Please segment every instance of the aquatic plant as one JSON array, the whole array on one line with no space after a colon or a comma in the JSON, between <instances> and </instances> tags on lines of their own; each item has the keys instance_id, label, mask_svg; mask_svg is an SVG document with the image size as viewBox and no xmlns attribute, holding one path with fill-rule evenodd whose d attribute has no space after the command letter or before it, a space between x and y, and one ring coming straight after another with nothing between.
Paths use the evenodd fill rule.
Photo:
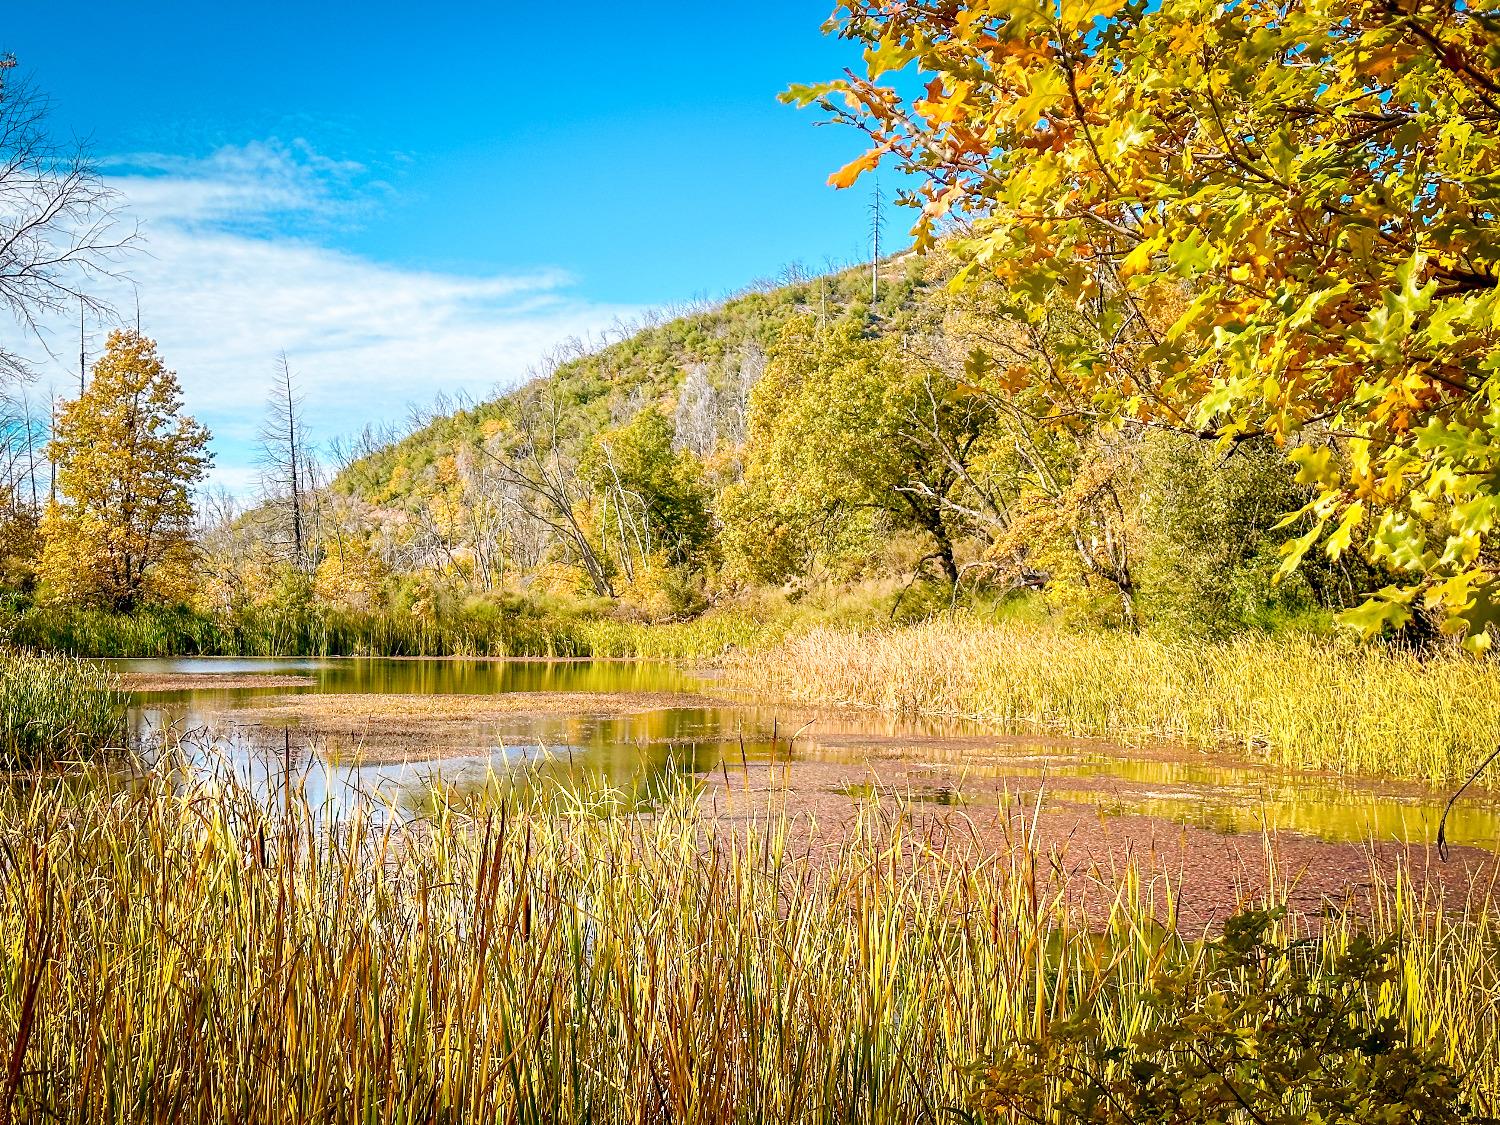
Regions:
<instances>
[{"instance_id":1,"label":"aquatic plant","mask_svg":"<svg viewBox=\"0 0 1500 1125\"><path fill-rule=\"evenodd\" d=\"M645 624L605 618L583 620L574 628L582 649L591 656L707 661L716 660L734 651L766 646L780 639L786 633L784 628L758 621L745 614L719 612L680 622Z\"/></svg>"},{"instance_id":2,"label":"aquatic plant","mask_svg":"<svg viewBox=\"0 0 1500 1125\"><path fill-rule=\"evenodd\" d=\"M123 739L127 696L119 688L114 676L99 667L71 657L0 654L0 768L12 769L70 758L92 757L103 747Z\"/></svg>"},{"instance_id":3,"label":"aquatic plant","mask_svg":"<svg viewBox=\"0 0 1500 1125\"><path fill-rule=\"evenodd\" d=\"M747 614L712 613L688 621L652 624L617 619L563 606L535 605L514 598L501 603L476 600L429 619L393 609L358 613L314 604L292 611L253 609L215 615L181 607L144 607L128 615L78 607L0 605L0 634L13 646L97 657L162 657L199 655L300 656L642 657L697 660L715 659L734 648L774 642L786 629L762 624Z\"/></svg>"},{"instance_id":4,"label":"aquatic plant","mask_svg":"<svg viewBox=\"0 0 1500 1125\"><path fill-rule=\"evenodd\" d=\"M1376 646L1312 637L1246 637L1223 643L1177 641L1123 632L1062 630L1034 624L991 624L961 618L897 628L855 632L820 629L792 636L775 649L743 654L732 664L739 678L795 698L849 704L895 712L964 716L1004 726L1119 739L1168 739L1206 746L1234 746L1287 766L1446 781L1467 776L1500 739L1500 664L1456 652L1424 658Z\"/></svg>"},{"instance_id":5,"label":"aquatic plant","mask_svg":"<svg viewBox=\"0 0 1500 1125\"><path fill-rule=\"evenodd\" d=\"M1068 875L1022 840L998 855L927 846L899 804L875 803L849 833L811 846L776 815L722 823L705 816L686 790L668 796L653 817L625 813L607 791L555 789L525 804L446 805L399 824L370 813L331 823L306 806L293 785L267 805L230 786L180 785L164 775L127 791L39 789L0 796L0 1045L0 1120L325 1122L329 1121L913 1121L979 1112L989 1083L985 1066L1016 1044L1083 1012L1110 1036L1128 1036L1157 1018L1145 995L1165 967L1190 967L1204 956L1203 935L1174 928L1174 888L1121 871ZM1447 906L1398 882L1376 888L1375 932L1400 937L1392 975L1371 994L1372 1010L1460 1075L1463 1096L1486 1108L1500 1095L1500 931L1489 905ZM1322 920L1315 935L1330 957L1356 940L1364 925L1353 911ZM1281 946L1300 932L1285 921L1267 938Z\"/></svg>"}]
</instances>

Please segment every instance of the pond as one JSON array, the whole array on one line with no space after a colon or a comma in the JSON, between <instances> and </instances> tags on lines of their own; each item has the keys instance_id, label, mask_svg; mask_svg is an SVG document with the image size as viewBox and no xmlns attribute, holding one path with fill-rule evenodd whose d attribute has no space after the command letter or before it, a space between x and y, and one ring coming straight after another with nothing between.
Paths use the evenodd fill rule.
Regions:
<instances>
[{"instance_id":1,"label":"pond","mask_svg":"<svg viewBox=\"0 0 1500 1125\"><path fill-rule=\"evenodd\" d=\"M283 792L290 776L314 806L338 811L364 802L405 811L428 807L435 788L457 797L498 786L533 785L543 778L610 787L645 809L675 774L692 779L770 778L806 809L823 811L892 796L922 804L974 809L1036 798L1089 809L1104 819L1141 818L1224 834L1293 833L1328 841L1431 842L1448 793L1433 788L1279 770L1248 759L1185 748L1121 745L1035 734L1006 734L958 721L924 720L770 702L730 689L711 674L654 662L421 659L195 659L107 661L135 691L130 715L136 742L148 749L177 744L189 768L205 774L230 772L266 797ZM1500 849L1500 806L1491 793L1467 794L1449 818L1449 837L1491 851Z\"/></svg>"}]
</instances>

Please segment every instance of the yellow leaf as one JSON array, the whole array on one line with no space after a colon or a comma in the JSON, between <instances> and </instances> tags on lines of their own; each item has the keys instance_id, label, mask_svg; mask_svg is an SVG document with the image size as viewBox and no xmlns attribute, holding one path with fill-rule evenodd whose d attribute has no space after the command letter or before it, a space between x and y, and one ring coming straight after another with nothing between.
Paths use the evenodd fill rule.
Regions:
<instances>
[{"instance_id":1,"label":"yellow leaf","mask_svg":"<svg viewBox=\"0 0 1500 1125\"><path fill-rule=\"evenodd\" d=\"M1155 239L1147 239L1138 243L1124 258L1121 262L1118 270L1119 277L1123 280L1147 270L1150 266L1152 257L1158 247Z\"/></svg>"},{"instance_id":2,"label":"yellow leaf","mask_svg":"<svg viewBox=\"0 0 1500 1125\"><path fill-rule=\"evenodd\" d=\"M844 166L830 176L827 183L837 189L844 189L853 185L860 175L867 171L875 169L886 150L883 146L867 152Z\"/></svg>"},{"instance_id":3,"label":"yellow leaf","mask_svg":"<svg viewBox=\"0 0 1500 1125\"><path fill-rule=\"evenodd\" d=\"M1361 502L1355 502L1348 507L1343 514L1337 527L1324 546L1329 558L1336 561L1351 545L1353 531L1363 517L1364 507Z\"/></svg>"}]
</instances>

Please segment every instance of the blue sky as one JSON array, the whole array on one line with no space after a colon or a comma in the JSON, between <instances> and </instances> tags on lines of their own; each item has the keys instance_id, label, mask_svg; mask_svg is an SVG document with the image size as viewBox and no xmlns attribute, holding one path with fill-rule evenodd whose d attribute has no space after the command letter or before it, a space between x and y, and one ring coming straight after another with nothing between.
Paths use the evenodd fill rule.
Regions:
<instances>
[{"instance_id":1,"label":"blue sky","mask_svg":"<svg viewBox=\"0 0 1500 1125\"><path fill-rule=\"evenodd\" d=\"M797 260L816 268L863 254L868 192L827 189L826 176L861 150L859 137L775 101L788 83L831 77L858 59L851 46L819 33L832 0L782 0L754 5L322 4L74 3L63 20L51 2L10 0L0 41L52 100L55 129L87 138L143 231L145 252L128 263L148 330L183 379L191 408L217 432L218 480L245 491L253 480L253 432L277 349L285 347L305 386L311 428L326 437L397 418L441 390L481 396L514 382L558 339L597 332L646 308L731 291Z\"/></svg>"}]
</instances>

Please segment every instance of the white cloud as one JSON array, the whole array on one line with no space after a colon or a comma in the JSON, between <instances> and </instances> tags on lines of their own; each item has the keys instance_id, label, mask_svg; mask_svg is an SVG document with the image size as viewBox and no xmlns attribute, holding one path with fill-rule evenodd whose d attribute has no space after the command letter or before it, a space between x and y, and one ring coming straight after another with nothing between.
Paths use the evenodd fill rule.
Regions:
<instances>
[{"instance_id":1,"label":"white cloud","mask_svg":"<svg viewBox=\"0 0 1500 1125\"><path fill-rule=\"evenodd\" d=\"M301 143L264 142L222 149L202 161L145 153L110 161L110 180L119 189L126 213L141 220L144 252L126 264L139 293L143 327L182 380L189 411L215 431L216 481L241 491L252 477L255 437L277 352L284 349L304 389L309 430L324 438L403 418L409 403L429 403L439 391L485 398L495 387L514 385L547 350L570 335L587 336L636 310L590 303L568 294L569 277L560 271L473 277L398 267L332 249L319 236L369 210L378 186L365 183L361 165L324 159ZM121 287L114 298L122 316L133 317L135 295ZM65 392L74 377L65 359L54 369L54 381ZM59 327L53 350L68 355L66 330Z\"/></svg>"},{"instance_id":2,"label":"white cloud","mask_svg":"<svg viewBox=\"0 0 1500 1125\"><path fill-rule=\"evenodd\" d=\"M109 159L104 169L112 184L127 198L131 215L148 223L158 220L180 226L214 224L236 229L270 228L273 224L326 222L366 211L382 184L369 179L368 170L360 163L327 159L301 140L289 143L272 140L222 147L203 159L157 153L120 154Z\"/></svg>"}]
</instances>

